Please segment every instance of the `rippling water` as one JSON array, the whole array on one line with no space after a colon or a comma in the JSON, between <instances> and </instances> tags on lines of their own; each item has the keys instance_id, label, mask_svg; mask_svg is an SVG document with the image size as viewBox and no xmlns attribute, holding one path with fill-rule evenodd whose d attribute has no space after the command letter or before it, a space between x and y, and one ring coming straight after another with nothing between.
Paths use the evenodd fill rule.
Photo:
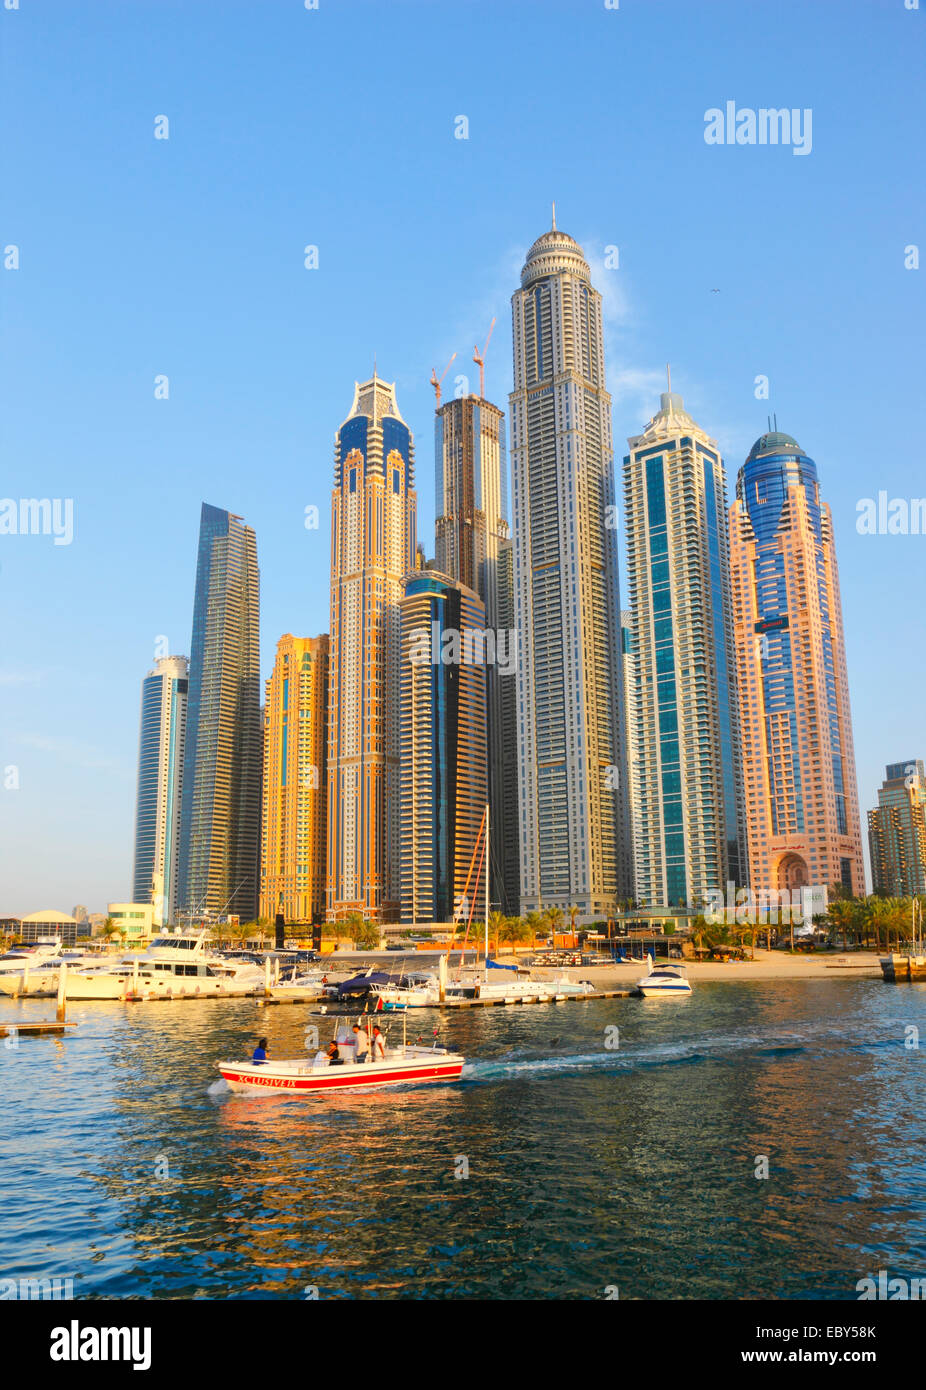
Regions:
<instances>
[{"instance_id":1,"label":"rippling water","mask_svg":"<svg viewBox=\"0 0 926 1390\"><path fill-rule=\"evenodd\" d=\"M241 1298L368 1297L600 1298L614 1286L622 1298L856 1298L856 1281L881 1267L912 1278L926 1274L926 1162L923 1069L926 1064L926 987L836 978L821 981L699 985L687 1001L617 1000L409 1014L409 1030L432 1033L473 1059L459 1085L308 1098L232 1095L216 1079L215 1060L248 1056L259 1032L268 1035L273 1057L301 1054L307 1006L264 1008L256 1001L75 1005L69 1016L80 1024L66 1041L42 1037L0 1047L0 1127L7 1159L0 1169L0 1274L73 1279L75 1297ZM53 1001L2 1001L0 1022L53 1014ZM922 1048L904 1046L909 1026L920 1028ZM619 1026L619 1048L606 1047L606 1029ZM754 1176L760 1155L768 1157L769 1179Z\"/></svg>"}]
</instances>

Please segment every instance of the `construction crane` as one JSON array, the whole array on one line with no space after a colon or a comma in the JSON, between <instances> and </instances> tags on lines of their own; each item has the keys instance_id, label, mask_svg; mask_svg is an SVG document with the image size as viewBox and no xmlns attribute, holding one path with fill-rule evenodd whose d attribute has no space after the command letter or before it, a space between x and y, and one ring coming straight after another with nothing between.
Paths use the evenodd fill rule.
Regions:
<instances>
[{"instance_id":1,"label":"construction crane","mask_svg":"<svg viewBox=\"0 0 926 1390\"><path fill-rule=\"evenodd\" d=\"M436 395L436 409L439 409L441 400L441 385L457 355L455 351L446 365L444 372L439 380L436 375L436 368L432 368L432 374L430 380L430 384L434 387Z\"/></svg>"},{"instance_id":2,"label":"construction crane","mask_svg":"<svg viewBox=\"0 0 926 1390\"><path fill-rule=\"evenodd\" d=\"M477 344L474 349L473 361L479 366L480 376L480 397L485 399L484 384L484 368L485 358L496 320L493 316L485 345L480 355Z\"/></svg>"}]
</instances>

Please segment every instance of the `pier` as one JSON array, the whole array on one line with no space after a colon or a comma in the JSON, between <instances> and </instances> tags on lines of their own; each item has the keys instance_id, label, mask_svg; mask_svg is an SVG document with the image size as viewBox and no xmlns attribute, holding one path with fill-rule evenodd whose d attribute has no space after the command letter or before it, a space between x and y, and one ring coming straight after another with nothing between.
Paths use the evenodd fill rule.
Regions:
<instances>
[{"instance_id":1,"label":"pier","mask_svg":"<svg viewBox=\"0 0 926 1390\"><path fill-rule=\"evenodd\" d=\"M52 1021L32 1021L0 1026L0 1038L17 1036L63 1035L67 1029L76 1027L77 1023L51 1020Z\"/></svg>"}]
</instances>

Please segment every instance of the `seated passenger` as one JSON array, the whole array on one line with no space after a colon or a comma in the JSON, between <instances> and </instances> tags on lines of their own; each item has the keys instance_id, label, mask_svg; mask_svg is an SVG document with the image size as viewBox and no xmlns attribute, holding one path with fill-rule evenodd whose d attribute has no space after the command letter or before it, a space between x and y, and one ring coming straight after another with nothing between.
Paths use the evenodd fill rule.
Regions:
<instances>
[{"instance_id":1,"label":"seated passenger","mask_svg":"<svg viewBox=\"0 0 926 1390\"><path fill-rule=\"evenodd\" d=\"M266 1038L260 1038L256 1047L252 1055L252 1062L256 1065L267 1064L267 1051L268 1043Z\"/></svg>"}]
</instances>

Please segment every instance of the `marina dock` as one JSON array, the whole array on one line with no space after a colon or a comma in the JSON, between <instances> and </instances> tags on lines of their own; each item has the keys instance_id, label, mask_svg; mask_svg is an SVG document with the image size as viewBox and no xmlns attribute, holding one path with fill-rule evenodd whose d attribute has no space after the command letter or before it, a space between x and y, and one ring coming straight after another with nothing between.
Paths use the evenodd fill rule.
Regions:
<instances>
[{"instance_id":1,"label":"marina dock","mask_svg":"<svg viewBox=\"0 0 926 1390\"><path fill-rule=\"evenodd\" d=\"M476 998L456 1000L447 1000L431 1007L454 1009L541 1003L582 1002L606 999L630 997L633 992L631 989L617 989L583 994L564 994L556 997L518 998Z\"/></svg>"},{"instance_id":2,"label":"marina dock","mask_svg":"<svg viewBox=\"0 0 926 1390\"><path fill-rule=\"evenodd\" d=\"M32 1021L0 1026L0 1038L17 1036L61 1035L65 1033L67 1029L77 1027L76 1023L52 1020L48 1021Z\"/></svg>"}]
</instances>

